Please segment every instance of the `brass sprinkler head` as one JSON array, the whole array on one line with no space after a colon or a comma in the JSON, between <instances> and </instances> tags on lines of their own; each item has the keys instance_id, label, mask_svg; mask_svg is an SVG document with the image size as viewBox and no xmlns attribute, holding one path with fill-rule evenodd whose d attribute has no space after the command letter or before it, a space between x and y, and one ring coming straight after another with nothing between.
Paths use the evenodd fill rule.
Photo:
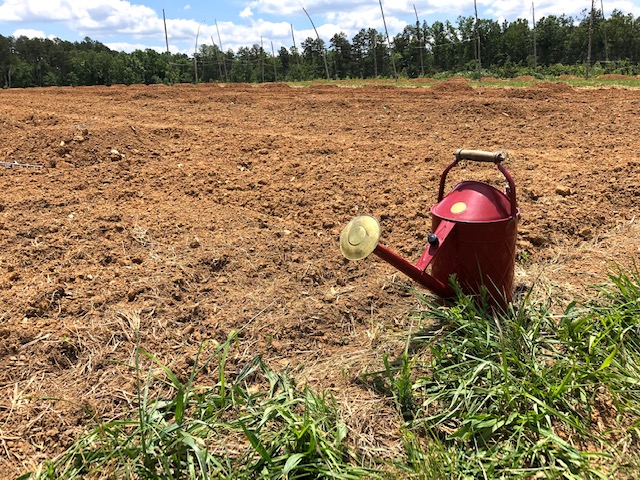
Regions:
<instances>
[{"instance_id":1,"label":"brass sprinkler head","mask_svg":"<svg viewBox=\"0 0 640 480\"><path fill-rule=\"evenodd\" d=\"M340 250L344 257L350 260L358 260L363 259L370 255L375 249L378 244L380 233L380 226L378 220L369 215L361 215L351 220L343 229L340 236Z\"/></svg>"}]
</instances>

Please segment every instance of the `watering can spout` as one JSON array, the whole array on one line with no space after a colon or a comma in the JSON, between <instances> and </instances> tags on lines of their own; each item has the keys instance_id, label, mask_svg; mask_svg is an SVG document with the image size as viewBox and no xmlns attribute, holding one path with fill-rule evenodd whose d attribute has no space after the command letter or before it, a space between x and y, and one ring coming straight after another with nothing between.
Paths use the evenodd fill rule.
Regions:
<instances>
[{"instance_id":1,"label":"watering can spout","mask_svg":"<svg viewBox=\"0 0 640 480\"><path fill-rule=\"evenodd\" d=\"M380 227L378 221L373 217L366 215L362 215L351 220L342 231L340 238L340 248L344 257L350 260L364 259L372 253L386 262L438 296L445 298L453 296L453 290L441 281L426 273L425 270L439 247L439 241L437 237L430 242L430 247L421 258L416 266L412 264L392 251L378 243L380 235ZM426 258L427 252L431 252L430 258ZM444 232L440 232L443 239Z\"/></svg>"},{"instance_id":2,"label":"watering can spout","mask_svg":"<svg viewBox=\"0 0 640 480\"><path fill-rule=\"evenodd\" d=\"M443 298L447 298L453 296L453 290L448 286L439 280L421 270L406 260L385 247L378 244L373 253L412 279L438 296Z\"/></svg>"}]
</instances>

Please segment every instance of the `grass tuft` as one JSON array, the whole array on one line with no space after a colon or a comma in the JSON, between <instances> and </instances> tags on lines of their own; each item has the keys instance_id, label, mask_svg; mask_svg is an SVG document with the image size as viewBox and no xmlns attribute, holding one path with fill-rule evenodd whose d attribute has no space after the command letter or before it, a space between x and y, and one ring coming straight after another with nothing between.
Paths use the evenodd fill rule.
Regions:
<instances>
[{"instance_id":1,"label":"grass tuft","mask_svg":"<svg viewBox=\"0 0 640 480\"><path fill-rule=\"evenodd\" d=\"M572 302L561 315L554 315L545 303L533 301L528 295L504 312L493 311L487 303L459 292L456 301L449 307L427 300L418 320L438 326L421 331L410 340L416 355L410 362L403 356L391 371L388 365L384 373L396 402L406 407L411 395L413 412L403 412L411 440L422 435L427 445L416 453L416 440L406 443L407 463L416 467L413 473L419 478L432 478L424 471L433 469L434 455L423 453L428 450L435 451L447 478L527 478L531 477L574 478L607 478L623 471L625 462L616 446L623 439L632 444L640 419L640 371L638 361L640 357L640 276L631 274L610 275L610 284L602 289L600 300L584 307Z\"/></svg>"},{"instance_id":2,"label":"grass tuft","mask_svg":"<svg viewBox=\"0 0 640 480\"><path fill-rule=\"evenodd\" d=\"M136 375L146 378L139 387L137 416L133 418L104 423L80 439L67 451L56 459L44 463L39 470L23 477L36 479L113 478L172 479L193 478L266 478L281 479L309 478L356 479L372 473L357 466L357 458L346 449L347 429L332 398L324 394L318 395L307 389L298 389L288 376L272 372L258 356L230 379L225 371L229 349L237 336L234 332L205 362L197 360L187 382L181 382L175 374L152 355L139 349L136 358ZM162 376L141 375L139 355L144 355L160 368ZM212 386L197 385L196 381L211 364L215 366L217 382Z\"/></svg>"},{"instance_id":3,"label":"grass tuft","mask_svg":"<svg viewBox=\"0 0 640 480\"><path fill-rule=\"evenodd\" d=\"M520 478L633 478L640 465L640 275L637 270L610 274L608 283L599 288L599 295L587 304L571 303L558 315L545 302L534 300L529 293L504 311L493 310L485 301L458 293L455 302L446 305L424 298L424 308L416 315L417 333L408 335L405 347L396 359L383 353L381 370L363 375L360 381L396 407L405 455L390 464L380 460L376 470L361 468L364 452L355 453L347 446L348 428L333 397L297 387L287 374L271 371L259 356L233 374L226 362L231 348L238 343L235 331L205 361L198 356L189 377L183 381L153 355L137 347L133 371L138 381L138 405L130 418L100 424L59 457L46 463L24 479L122 478L161 479L230 478L308 479L407 478L417 479ZM144 373L141 364L152 366Z\"/></svg>"}]
</instances>

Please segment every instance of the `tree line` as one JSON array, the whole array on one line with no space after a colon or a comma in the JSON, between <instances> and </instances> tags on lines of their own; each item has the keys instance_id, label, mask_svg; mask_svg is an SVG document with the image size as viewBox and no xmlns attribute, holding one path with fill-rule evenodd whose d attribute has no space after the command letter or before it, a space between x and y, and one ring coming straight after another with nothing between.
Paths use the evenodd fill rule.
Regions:
<instances>
[{"instance_id":1,"label":"tree line","mask_svg":"<svg viewBox=\"0 0 640 480\"><path fill-rule=\"evenodd\" d=\"M345 33L334 34L327 45L322 39L309 37L298 46L273 50L258 44L224 52L214 44L202 44L193 55L164 53L149 49L128 53L112 50L99 42L86 37L81 43L52 39L0 36L0 84L7 88L15 87L208 82L251 82L302 81L329 77L335 79L356 78L361 79L400 76L410 78L467 72L472 75L491 75L506 78L522 75L541 76L584 73L588 61L593 74L607 73L640 74L640 18L616 10L606 19L600 10L585 11L581 19L563 15L542 17L532 29L527 20L519 19L512 22L458 17L456 24L449 21L408 25L393 38L391 49L384 34L373 29L362 29L350 40ZM476 55L480 43L480 62Z\"/></svg>"}]
</instances>

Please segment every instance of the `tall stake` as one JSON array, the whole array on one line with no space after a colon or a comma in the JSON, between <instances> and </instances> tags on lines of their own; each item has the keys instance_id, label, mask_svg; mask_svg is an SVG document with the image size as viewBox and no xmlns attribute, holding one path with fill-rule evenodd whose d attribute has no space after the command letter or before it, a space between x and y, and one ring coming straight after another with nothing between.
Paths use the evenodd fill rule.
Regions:
<instances>
[{"instance_id":1,"label":"tall stake","mask_svg":"<svg viewBox=\"0 0 640 480\"><path fill-rule=\"evenodd\" d=\"M272 57L273 61L274 77L274 81L276 82L278 81L277 77L276 60L275 52L274 48L273 41L271 41Z\"/></svg>"},{"instance_id":2,"label":"tall stake","mask_svg":"<svg viewBox=\"0 0 640 480\"><path fill-rule=\"evenodd\" d=\"M594 10L595 0L592 0L591 5L590 19L589 23L588 40L588 44L587 61L585 73L585 79L588 79L589 77L591 63L592 43L593 26L594 14Z\"/></svg>"},{"instance_id":3,"label":"tall stake","mask_svg":"<svg viewBox=\"0 0 640 480\"><path fill-rule=\"evenodd\" d=\"M418 37L419 45L419 51L421 70L421 76L424 77L424 73L423 50L423 46L421 32L420 22L418 17L417 10L415 4L413 4L415 14L416 18L416 32Z\"/></svg>"},{"instance_id":4,"label":"tall stake","mask_svg":"<svg viewBox=\"0 0 640 480\"><path fill-rule=\"evenodd\" d=\"M264 58L264 56L263 37L261 35L261 42L260 57L261 73L262 83L266 82L265 81Z\"/></svg>"},{"instance_id":5,"label":"tall stake","mask_svg":"<svg viewBox=\"0 0 640 480\"><path fill-rule=\"evenodd\" d=\"M172 83L171 75L170 62L170 53L168 41L168 37L166 21L165 13L164 9L162 10L163 14L163 21L164 25L165 39L167 51L166 50L167 62L167 71L166 73L169 78L169 82Z\"/></svg>"},{"instance_id":6,"label":"tall stake","mask_svg":"<svg viewBox=\"0 0 640 480\"><path fill-rule=\"evenodd\" d=\"M219 46L222 58L222 62L224 70L225 77L225 81L228 82L228 77L227 72L226 63L223 51L223 48L221 40L220 32L218 27L217 20L215 20L215 23L219 42Z\"/></svg>"},{"instance_id":7,"label":"tall stake","mask_svg":"<svg viewBox=\"0 0 640 480\"><path fill-rule=\"evenodd\" d=\"M394 74L394 78L397 82L398 78L396 68L394 54L391 44L390 39L387 28L386 23L385 17L382 4L382 0L379 0L385 32L390 53L393 69Z\"/></svg>"},{"instance_id":8,"label":"tall stake","mask_svg":"<svg viewBox=\"0 0 640 480\"><path fill-rule=\"evenodd\" d=\"M221 81L223 78L221 61L221 56L219 50L217 55L218 59L218 64L219 74ZM212 45L215 49L216 45L212 36L211 37L211 38Z\"/></svg>"},{"instance_id":9,"label":"tall stake","mask_svg":"<svg viewBox=\"0 0 640 480\"><path fill-rule=\"evenodd\" d=\"M196 85L198 82L198 78L197 59L197 55L198 41L199 33L201 25L199 24L197 31L196 38L194 54L194 62L195 80Z\"/></svg>"},{"instance_id":10,"label":"tall stake","mask_svg":"<svg viewBox=\"0 0 640 480\"><path fill-rule=\"evenodd\" d=\"M533 32L533 45L534 67L534 72L537 68L537 35L536 30L535 13L535 9L533 1L532 3L532 10Z\"/></svg>"},{"instance_id":11,"label":"tall stake","mask_svg":"<svg viewBox=\"0 0 640 480\"><path fill-rule=\"evenodd\" d=\"M607 29L606 21L605 17L603 4L603 0L601 0L601 9L603 20L603 28L604 40L605 58L605 62L609 63L608 50Z\"/></svg>"},{"instance_id":12,"label":"tall stake","mask_svg":"<svg viewBox=\"0 0 640 480\"><path fill-rule=\"evenodd\" d=\"M318 42L318 46L320 46L321 40L319 36L318 32L313 21L304 6L300 3L300 5L310 22L316 34ZM322 54L323 58L326 75L326 79L330 81L330 76L327 62L326 58L326 54L324 46L323 47Z\"/></svg>"},{"instance_id":13,"label":"tall stake","mask_svg":"<svg viewBox=\"0 0 640 480\"><path fill-rule=\"evenodd\" d=\"M477 9L477 4L476 0L474 0L475 20L475 26L476 46L476 50L477 70L478 80L481 81L481 51L480 42L479 27L479 23Z\"/></svg>"},{"instance_id":14,"label":"tall stake","mask_svg":"<svg viewBox=\"0 0 640 480\"><path fill-rule=\"evenodd\" d=\"M373 49L374 71L374 77L378 78L377 57L377 32L374 30L369 29L371 30L370 31L373 36L372 41Z\"/></svg>"},{"instance_id":15,"label":"tall stake","mask_svg":"<svg viewBox=\"0 0 640 480\"><path fill-rule=\"evenodd\" d=\"M291 32L293 45L296 56L297 64L299 72L300 73L301 73L300 66L300 55L297 49L295 38L294 31L292 24L290 23Z\"/></svg>"}]
</instances>

